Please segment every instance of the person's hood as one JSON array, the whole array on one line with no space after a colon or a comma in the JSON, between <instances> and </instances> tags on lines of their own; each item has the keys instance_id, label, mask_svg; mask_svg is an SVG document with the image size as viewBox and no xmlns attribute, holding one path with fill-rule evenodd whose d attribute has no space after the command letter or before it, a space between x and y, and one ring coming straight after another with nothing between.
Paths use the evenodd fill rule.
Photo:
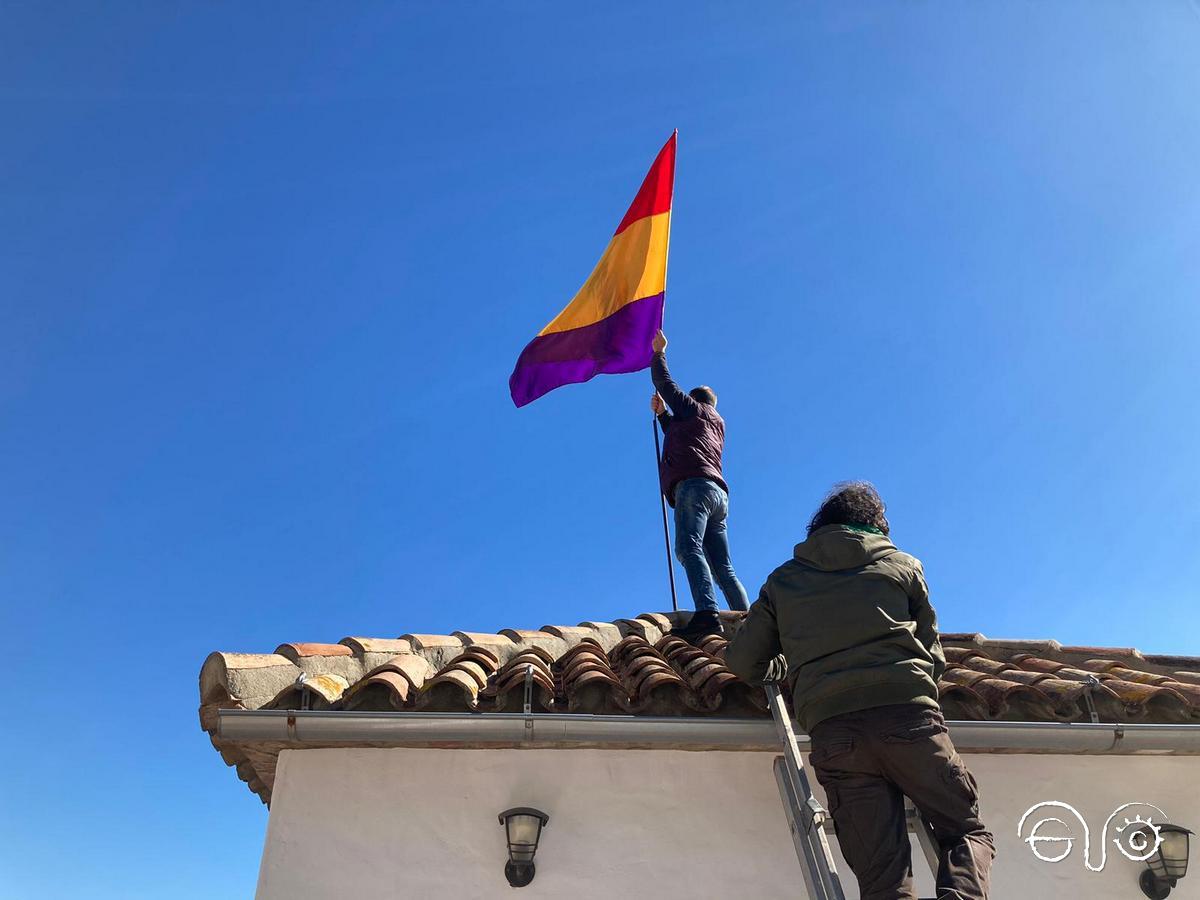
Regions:
<instances>
[{"instance_id":1,"label":"person's hood","mask_svg":"<svg viewBox=\"0 0 1200 900\"><path fill-rule=\"evenodd\" d=\"M818 529L804 541L796 545L794 553L796 560L805 565L823 571L838 571L862 566L898 552L887 536L861 526L829 525Z\"/></svg>"}]
</instances>

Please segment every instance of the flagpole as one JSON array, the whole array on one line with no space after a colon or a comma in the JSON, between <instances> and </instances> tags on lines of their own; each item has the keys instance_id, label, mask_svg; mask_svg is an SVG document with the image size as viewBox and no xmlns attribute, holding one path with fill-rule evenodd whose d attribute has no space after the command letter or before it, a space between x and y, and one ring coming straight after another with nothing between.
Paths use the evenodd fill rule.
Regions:
<instances>
[{"instance_id":1,"label":"flagpole","mask_svg":"<svg viewBox=\"0 0 1200 900\"><path fill-rule=\"evenodd\" d=\"M660 487L659 493L662 515L665 548L673 611L678 612L678 605L670 543L666 499ZM664 271L663 316L665 320L666 279L669 256L669 238L670 218L673 214L674 200L675 172L678 162L678 129L674 129L673 137L676 143L672 172L671 199L671 209L668 213L668 237L667 250L664 256ZM654 434L656 461L656 475L661 467L661 450L656 415L652 420L652 430Z\"/></svg>"},{"instance_id":2,"label":"flagpole","mask_svg":"<svg viewBox=\"0 0 1200 900\"><path fill-rule=\"evenodd\" d=\"M667 567L669 578L673 611L678 612L678 606L675 581L673 571L673 562L671 554L666 501L663 493L660 488L659 493L661 506ZM652 416L652 428L654 435L656 462L661 467L661 451L658 430L657 418Z\"/></svg>"}]
</instances>

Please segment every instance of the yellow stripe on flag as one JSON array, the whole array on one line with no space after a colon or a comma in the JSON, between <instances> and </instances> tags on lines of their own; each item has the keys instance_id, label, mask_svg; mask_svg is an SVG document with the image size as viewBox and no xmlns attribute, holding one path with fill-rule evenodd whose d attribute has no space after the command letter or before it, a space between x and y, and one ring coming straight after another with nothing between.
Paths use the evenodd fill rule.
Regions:
<instances>
[{"instance_id":1,"label":"yellow stripe on flag","mask_svg":"<svg viewBox=\"0 0 1200 900\"><path fill-rule=\"evenodd\" d=\"M670 210L638 220L613 237L592 273L567 307L540 332L539 336L566 331L591 325L610 316L625 306L639 299L664 292L670 227Z\"/></svg>"}]
</instances>

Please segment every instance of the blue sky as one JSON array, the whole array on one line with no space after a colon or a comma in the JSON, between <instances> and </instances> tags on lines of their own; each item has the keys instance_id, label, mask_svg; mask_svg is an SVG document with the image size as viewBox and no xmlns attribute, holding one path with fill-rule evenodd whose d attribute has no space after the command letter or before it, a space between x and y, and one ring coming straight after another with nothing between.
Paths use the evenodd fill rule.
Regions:
<instances>
[{"instance_id":1,"label":"blue sky","mask_svg":"<svg viewBox=\"0 0 1200 900\"><path fill-rule=\"evenodd\" d=\"M645 374L599 378L514 410L506 386L516 355L586 278L662 141L680 128L667 318L672 367L684 383L714 385L727 421L733 558L751 593L791 549L819 497L836 479L872 478L889 501L895 541L924 560L943 629L1199 654L1196 346L1200 331L1199 14L1189 3L806 4L756 8L690 3L554 4L0 3L0 569L7 703L0 812L0 896L238 897L252 894L267 815L198 730L196 674L211 649L268 652L283 641L565 624L667 608Z\"/></svg>"}]
</instances>

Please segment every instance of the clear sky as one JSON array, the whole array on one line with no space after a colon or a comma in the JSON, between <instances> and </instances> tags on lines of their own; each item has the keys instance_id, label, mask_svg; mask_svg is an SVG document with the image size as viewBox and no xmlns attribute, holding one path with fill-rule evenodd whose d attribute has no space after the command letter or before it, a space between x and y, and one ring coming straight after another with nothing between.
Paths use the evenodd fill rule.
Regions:
<instances>
[{"instance_id":1,"label":"clear sky","mask_svg":"<svg viewBox=\"0 0 1200 900\"><path fill-rule=\"evenodd\" d=\"M566 624L668 608L645 373L602 378L513 409L506 381L519 351L583 283L670 130L681 132L666 318L671 366L684 384L713 384L726 420L733 560L752 595L799 538L819 497L836 479L872 478L889 502L895 541L924 560L943 629L1200 655L1196 366L1200 271L1200 13L1188 3L988 3L724 4L182 3L0 3L0 606L5 644L0 896L18 898L246 898L254 886L267 815L198 729L197 672L212 649L270 653L280 642Z\"/></svg>"}]
</instances>

